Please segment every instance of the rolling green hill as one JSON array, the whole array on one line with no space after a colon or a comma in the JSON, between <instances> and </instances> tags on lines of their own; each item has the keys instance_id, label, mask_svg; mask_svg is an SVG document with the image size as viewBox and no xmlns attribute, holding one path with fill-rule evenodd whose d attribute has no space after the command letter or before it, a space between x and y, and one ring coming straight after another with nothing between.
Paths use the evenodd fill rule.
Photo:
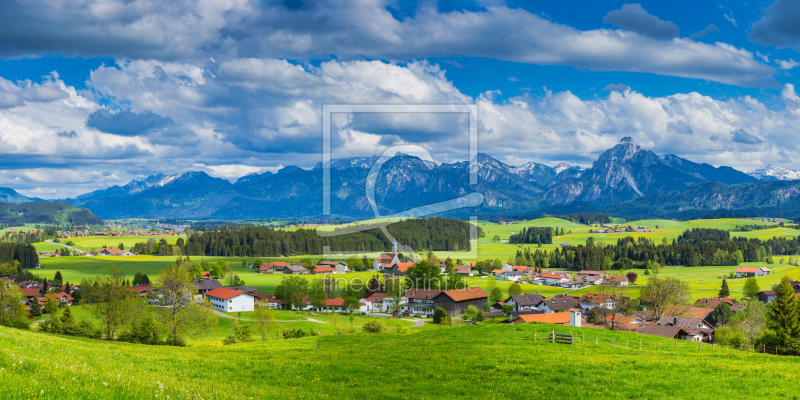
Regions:
<instances>
[{"instance_id":1,"label":"rolling green hill","mask_svg":"<svg viewBox=\"0 0 800 400\"><path fill-rule=\"evenodd\" d=\"M488 325L430 330L410 335L386 334L361 334L259 342L229 346L203 346L184 348L103 342L0 328L0 397L7 399L49 398L58 399L126 399L159 398L181 399L342 398L382 399L523 398L550 399L584 398L621 399L639 398L646 399L677 398L712 399L793 398L800 388L798 358L758 354L650 336L588 328L557 327L544 324ZM576 345L552 344L538 339L551 330L575 335Z\"/></svg>"}]
</instances>

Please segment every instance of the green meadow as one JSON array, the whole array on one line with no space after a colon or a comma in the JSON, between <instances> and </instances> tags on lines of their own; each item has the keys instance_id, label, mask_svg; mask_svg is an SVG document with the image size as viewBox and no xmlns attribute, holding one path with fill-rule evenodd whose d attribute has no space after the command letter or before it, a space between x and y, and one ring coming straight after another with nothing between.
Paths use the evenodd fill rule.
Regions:
<instances>
[{"instance_id":1,"label":"green meadow","mask_svg":"<svg viewBox=\"0 0 800 400\"><path fill-rule=\"evenodd\" d=\"M226 346L203 344L182 348L109 342L0 328L0 397L7 399L100 399L137 399L148 398L179 399L326 398L395 399L498 399L521 398L552 399L579 398L616 399L715 399L794 398L800 389L800 363L797 358L758 354L632 333L541 324L506 325L488 324L427 330L411 334L378 334L332 335L299 339L262 341ZM574 334L575 345L549 343L541 339L549 331Z\"/></svg>"},{"instance_id":2,"label":"green meadow","mask_svg":"<svg viewBox=\"0 0 800 400\"><path fill-rule=\"evenodd\" d=\"M182 238L187 239L187 236L165 235L141 236L127 235L125 236L94 236L76 237L62 240L63 242L70 241L74 242L76 247L90 252L93 249L98 251L107 246L112 248L116 248L122 243L126 249L130 249L137 243L145 243L151 238L155 239L158 243L162 238L170 244L175 244L178 238Z\"/></svg>"}]
</instances>

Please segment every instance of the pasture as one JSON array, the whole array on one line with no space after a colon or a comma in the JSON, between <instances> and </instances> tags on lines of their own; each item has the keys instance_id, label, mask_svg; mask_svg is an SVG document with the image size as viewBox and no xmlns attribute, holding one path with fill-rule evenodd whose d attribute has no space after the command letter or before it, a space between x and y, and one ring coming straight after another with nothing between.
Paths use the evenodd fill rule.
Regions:
<instances>
[{"instance_id":1,"label":"pasture","mask_svg":"<svg viewBox=\"0 0 800 400\"><path fill-rule=\"evenodd\" d=\"M181 398L185 399L316 398L323 394L328 398L398 399L403 398L535 398L539 399L594 398L615 399L646 398L650 399L791 398L800 390L800 366L795 358L740 352L657 337L588 328L571 328L543 324L501 325L491 324L420 331L415 334L364 334L253 342L228 346L201 344L186 348L106 342L0 328L0 397L7 399L52 398L98 399ZM551 329L576 336L573 346L545 342L540 338ZM549 379L537 379L545 371L550 373Z\"/></svg>"}]
</instances>

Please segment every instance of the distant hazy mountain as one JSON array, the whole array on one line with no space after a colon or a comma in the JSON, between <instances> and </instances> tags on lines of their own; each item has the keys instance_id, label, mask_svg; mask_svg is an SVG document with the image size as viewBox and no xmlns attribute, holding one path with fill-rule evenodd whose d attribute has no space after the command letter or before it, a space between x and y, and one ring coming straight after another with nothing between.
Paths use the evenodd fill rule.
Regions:
<instances>
[{"instance_id":1,"label":"distant hazy mountain","mask_svg":"<svg viewBox=\"0 0 800 400\"><path fill-rule=\"evenodd\" d=\"M790 180L800 180L800 171L793 170L770 164L765 167L766 168L753 170L747 173L756 179L763 181Z\"/></svg>"},{"instance_id":2,"label":"distant hazy mountain","mask_svg":"<svg viewBox=\"0 0 800 400\"><path fill-rule=\"evenodd\" d=\"M562 163L554 167L531 161L518 166L510 166L482 153L476 156L474 170L478 175L478 186L469 186L470 162L432 164L408 155L401 155L388 160L383 166L377 180L375 197L380 215L387 215L477 192L483 194L484 202L480 209L452 215L491 214L519 215L542 210L587 210L598 209L618 210L622 207L657 212L672 212L678 203L685 209L719 209L749 204L780 204L779 195L789 199L793 189L773 190L757 195L755 191L766 187L750 186L758 179L729 167L718 167L694 162L672 155L661 156L640 147L629 138L624 138L620 143L605 152L587 169ZM198 219L203 218L240 219L283 217L322 217L322 177L321 163L309 170L290 165L274 173L268 172L244 176L234 183L199 172L190 172L168 175L160 174L83 195L68 201L74 205L88 208L102 218L141 217ZM374 217L365 192L366 178L377 157L357 157L331 160L331 210L333 215L354 218Z\"/></svg>"},{"instance_id":3,"label":"distant hazy mountain","mask_svg":"<svg viewBox=\"0 0 800 400\"><path fill-rule=\"evenodd\" d=\"M94 213L102 218L148 217L155 218L199 218L211 215L230 201L237 193L233 191L232 184L226 180L212 177L204 172L189 171L184 173L168 175L159 174L140 181L133 181L122 187L117 186L80 196L67 202L77 206L91 209Z\"/></svg>"},{"instance_id":4,"label":"distant hazy mountain","mask_svg":"<svg viewBox=\"0 0 800 400\"><path fill-rule=\"evenodd\" d=\"M721 167L717 168L707 164L698 164L673 155L659 156L651 151L643 149L630 138L626 137L617 145L603 153L593 164L592 168L582 172L579 176L564 179L560 182L551 186L544 195L545 202L552 204L568 204L574 201L582 201L601 206L611 205L651 194L682 189L702 182L715 181L731 184L755 182L754 178L729 167Z\"/></svg>"},{"instance_id":5,"label":"distant hazy mountain","mask_svg":"<svg viewBox=\"0 0 800 400\"><path fill-rule=\"evenodd\" d=\"M4 188L0 187L0 202L19 204L21 203L40 200L41 199L34 199L26 197L20 194L14 190L9 188Z\"/></svg>"},{"instance_id":6,"label":"distant hazy mountain","mask_svg":"<svg viewBox=\"0 0 800 400\"><path fill-rule=\"evenodd\" d=\"M726 210L755 210L762 209L777 210L800 209L800 181L767 181L761 182L733 185L729 185L718 182L706 182L676 191L658 193L612 206L607 207L605 211L619 215L630 215L634 216L675 214L695 210L703 211Z\"/></svg>"}]
</instances>

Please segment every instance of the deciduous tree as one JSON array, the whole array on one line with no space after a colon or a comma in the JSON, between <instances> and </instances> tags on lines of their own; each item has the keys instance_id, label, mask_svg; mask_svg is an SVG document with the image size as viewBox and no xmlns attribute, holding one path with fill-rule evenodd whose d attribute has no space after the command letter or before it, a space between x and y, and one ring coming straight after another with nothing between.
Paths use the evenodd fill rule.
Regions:
<instances>
[{"instance_id":1,"label":"deciduous tree","mask_svg":"<svg viewBox=\"0 0 800 400\"><path fill-rule=\"evenodd\" d=\"M128 290L124 284L124 276L112 266L109 274L96 277L93 284L89 288L85 296L94 315L100 318L106 338L114 339L119 327L126 323L131 314L132 307L131 302L136 301L132 291Z\"/></svg>"},{"instance_id":2,"label":"deciduous tree","mask_svg":"<svg viewBox=\"0 0 800 400\"><path fill-rule=\"evenodd\" d=\"M183 345L185 341L185 336L206 331L216 326L217 320L209 303L201 299L196 299L197 287L193 284L189 271L185 266L177 264L170 264L161 273L159 277L160 288L167 306L163 309L162 319L167 330L169 343L173 345Z\"/></svg>"},{"instance_id":3,"label":"deciduous tree","mask_svg":"<svg viewBox=\"0 0 800 400\"><path fill-rule=\"evenodd\" d=\"M653 318L657 320L664 316L680 315L688 309L690 297L687 285L676 278L661 278L657 276L649 278L647 284L641 289L640 296L640 301L648 306L653 313Z\"/></svg>"},{"instance_id":4,"label":"deciduous tree","mask_svg":"<svg viewBox=\"0 0 800 400\"><path fill-rule=\"evenodd\" d=\"M743 291L746 297L755 298L761 290L757 281L755 277L750 277L745 280L745 282L743 287Z\"/></svg>"}]
</instances>

